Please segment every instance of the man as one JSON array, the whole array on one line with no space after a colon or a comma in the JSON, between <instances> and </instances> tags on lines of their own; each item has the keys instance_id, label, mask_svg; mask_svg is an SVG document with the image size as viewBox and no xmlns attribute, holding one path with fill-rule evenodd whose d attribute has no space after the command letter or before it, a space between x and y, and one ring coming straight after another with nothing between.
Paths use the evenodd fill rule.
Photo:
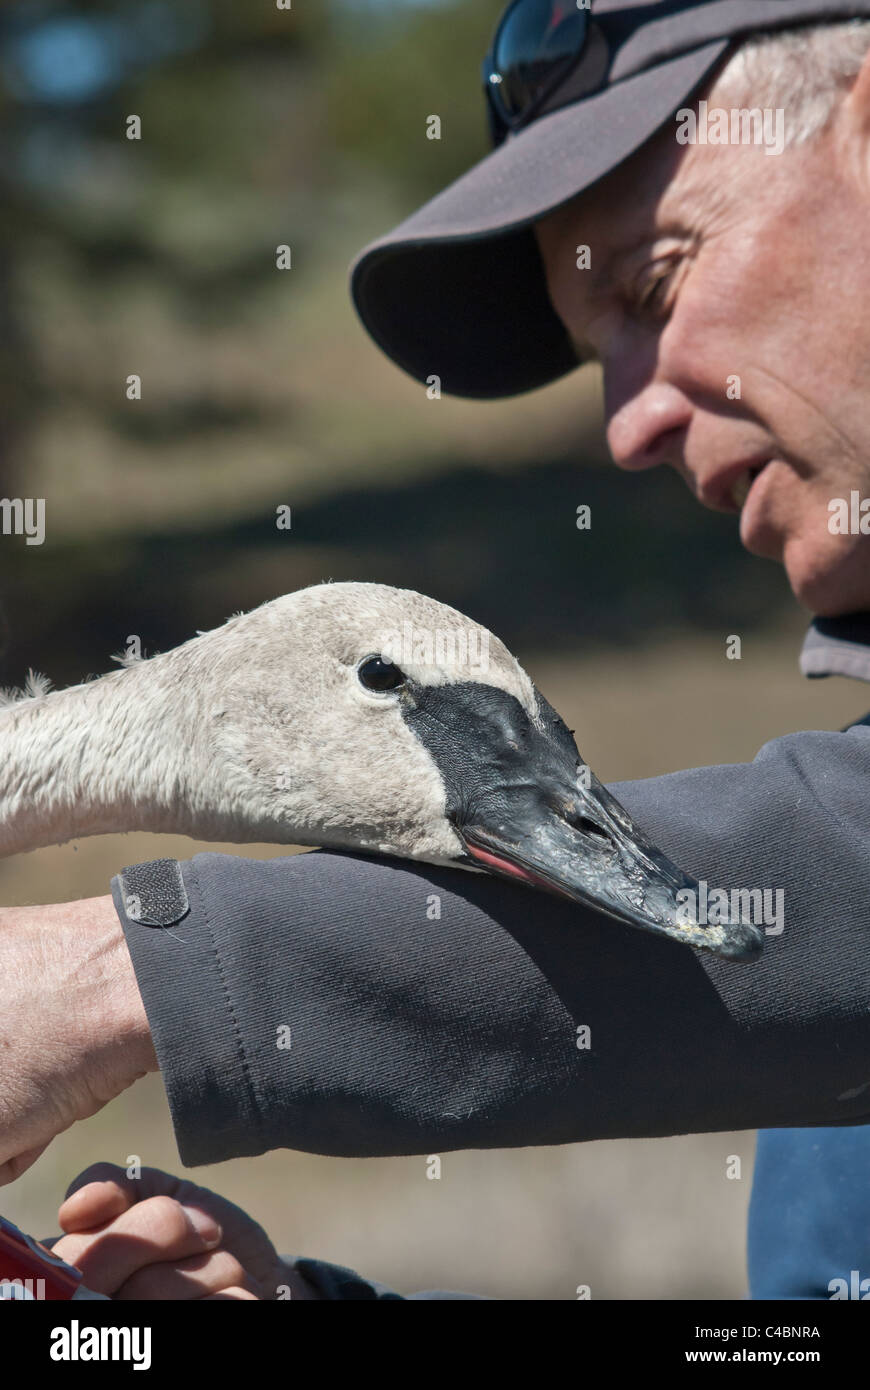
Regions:
<instances>
[{"instance_id":1,"label":"man","mask_svg":"<svg viewBox=\"0 0 870 1390\"><path fill-rule=\"evenodd\" d=\"M445 871L320 853L263 863L205 854L180 867L166 860L123 872L108 899L0 914L0 1011L8 1041L0 1090L0 1172L10 1180L65 1126L98 1108L146 1069L162 1068L182 1158L189 1165L287 1146L334 1154L388 1154L763 1126L857 1126L870 1120L867 790L870 783L870 726L839 733L807 733L773 741L748 765L699 769L618 787L617 795L666 853L711 884L784 890L786 926L752 967L705 960L555 900L530 902L522 888ZM870 180L870 26L839 23L870 12L870 0L747 0L594 6L594 17L560 0L515 0L501 27L487 71L496 152L357 262L356 303L371 333L403 367L460 395L500 396L545 384L594 353L603 362L610 447L622 467L676 466L704 504L736 512L747 547L784 563L796 596L818 614L801 659L805 673L870 677L870 539L859 524L870 478L867 394ZM764 106L774 114L767 126L738 118L736 143L710 142L710 111ZM596 1069L574 1045L577 1025L591 1027ZM293 1020L293 1051L275 1049L275 1026ZM424 912L432 890L443 899L437 934ZM144 907L135 923L123 911L130 891ZM776 31L816 20L819 30Z\"/></svg>"}]
</instances>

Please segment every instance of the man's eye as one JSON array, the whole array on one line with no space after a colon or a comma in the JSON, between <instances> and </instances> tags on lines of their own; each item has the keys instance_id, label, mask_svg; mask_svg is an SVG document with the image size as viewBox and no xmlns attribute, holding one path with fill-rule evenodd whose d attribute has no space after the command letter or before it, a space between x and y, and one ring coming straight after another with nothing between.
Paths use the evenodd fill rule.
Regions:
<instances>
[{"instance_id":1,"label":"man's eye","mask_svg":"<svg viewBox=\"0 0 870 1390\"><path fill-rule=\"evenodd\" d=\"M675 265L669 262L653 269L640 286L636 301L636 311L640 316L656 321L664 319L670 311L672 298L671 293L675 276Z\"/></svg>"}]
</instances>

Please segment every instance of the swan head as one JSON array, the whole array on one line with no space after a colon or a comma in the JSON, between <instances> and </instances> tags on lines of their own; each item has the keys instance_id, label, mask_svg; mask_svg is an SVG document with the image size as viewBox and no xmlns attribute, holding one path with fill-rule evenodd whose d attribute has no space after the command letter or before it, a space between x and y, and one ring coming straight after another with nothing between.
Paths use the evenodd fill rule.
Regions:
<instances>
[{"instance_id":1,"label":"swan head","mask_svg":"<svg viewBox=\"0 0 870 1390\"><path fill-rule=\"evenodd\" d=\"M489 872L566 896L627 923L739 960L759 950L761 935L747 924L698 926L680 909L677 895L698 885L660 853L583 762L568 728L498 638L455 610L417 593L374 584L334 583L309 588L273 601L198 639L214 699L206 712L198 701L195 740L205 740L211 784L192 791L225 808L233 839L244 826L245 838L362 850ZM207 677L195 664L189 676L200 690Z\"/></svg>"}]
</instances>

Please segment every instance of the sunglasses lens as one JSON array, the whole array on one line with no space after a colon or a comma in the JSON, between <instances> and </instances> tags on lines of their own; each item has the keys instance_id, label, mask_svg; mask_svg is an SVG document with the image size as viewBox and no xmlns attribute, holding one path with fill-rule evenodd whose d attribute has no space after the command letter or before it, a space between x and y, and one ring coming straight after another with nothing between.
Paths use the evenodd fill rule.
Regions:
<instances>
[{"instance_id":1,"label":"sunglasses lens","mask_svg":"<svg viewBox=\"0 0 870 1390\"><path fill-rule=\"evenodd\" d=\"M509 118L518 117L556 80L561 71L567 71L582 51L589 21L589 10L577 8L576 0L521 0L506 15L498 33L493 54L493 73L490 80L494 95Z\"/></svg>"}]
</instances>

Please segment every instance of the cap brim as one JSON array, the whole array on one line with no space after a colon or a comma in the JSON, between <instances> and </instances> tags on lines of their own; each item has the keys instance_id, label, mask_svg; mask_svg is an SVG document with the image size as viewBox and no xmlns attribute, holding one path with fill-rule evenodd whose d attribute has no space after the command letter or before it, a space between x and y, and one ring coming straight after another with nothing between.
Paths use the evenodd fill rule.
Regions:
<instances>
[{"instance_id":1,"label":"cap brim","mask_svg":"<svg viewBox=\"0 0 870 1390\"><path fill-rule=\"evenodd\" d=\"M722 38L609 87L594 96L545 116L508 140L386 236L364 249L351 269L351 287L357 310L370 335L399 366L421 382L437 375L443 392L463 397L493 399L522 393L553 381L577 366L577 355L548 298L542 266L531 226L536 220L579 194L619 165L667 121L712 70L730 44Z\"/></svg>"}]
</instances>

